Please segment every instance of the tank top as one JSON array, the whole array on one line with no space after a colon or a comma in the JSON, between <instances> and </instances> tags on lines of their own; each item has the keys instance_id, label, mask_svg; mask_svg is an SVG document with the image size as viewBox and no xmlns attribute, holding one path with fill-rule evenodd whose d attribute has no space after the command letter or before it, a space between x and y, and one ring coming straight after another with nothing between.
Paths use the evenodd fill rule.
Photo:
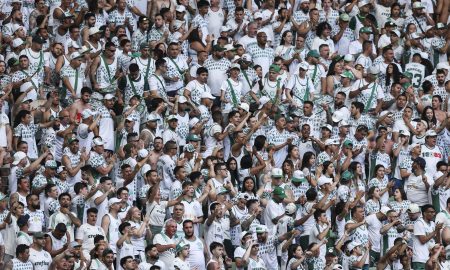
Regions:
<instances>
[{"instance_id":1,"label":"tank top","mask_svg":"<svg viewBox=\"0 0 450 270\"><path fill-rule=\"evenodd\" d=\"M71 41L70 34L69 30L68 30L62 35L59 34L57 28L55 28L54 31L55 37L54 42L60 43L64 45L68 42L66 41Z\"/></svg>"},{"instance_id":2,"label":"tank top","mask_svg":"<svg viewBox=\"0 0 450 270\"><path fill-rule=\"evenodd\" d=\"M184 239L185 242L190 244L190 250L189 255L187 259L192 269L197 269L202 270L206 269L205 263L204 250L204 244L201 240L200 238L196 237L195 241L191 241L185 238Z\"/></svg>"},{"instance_id":3,"label":"tank top","mask_svg":"<svg viewBox=\"0 0 450 270\"><path fill-rule=\"evenodd\" d=\"M25 262L25 263L16 258L14 258L13 260L12 258L13 265L12 269L17 270L33 270L33 264L29 261Z\"/></svg>"},{"instance_id":4,"label":"tank top","mask_svg":"<svg viewBox=\"0 0 450 270\"><path fill-rule=\"evenodd\" d=\"M110 214L108 212L107 216L108 215L110 219L110 222L107 237L110 244L110 247L116 255L117 252L117 248L116 244L119 239L119 226L121 223L120 219L119 218L115 218Z\"/></svg>"},{"instance_id":5,"label":"tank top","mask_svg":"<svg viewBox=\"0 0 450 270\"><path fill-rule=\"evenodd\" d=\"M122 243L122 247L119 249L118 254L118 260L116 260L117 264L116 265L116 269L120 270L124 270L123 269L120 265L120 260L125 257L130 256L134 257L134 245L130 242L129 244L126 240Z\"/></svg>"},{"instance_id":6,"label":"tank top","mask_svg":"<svg viewBox=\"0 0 450 270\"><path fill-rule=\"evenodd\" d=\"M52 240L52 250L58 250L62 248L67 242L67 236L65 235L60 239L55 238L53 235L53 233L48 233L49 236Z\"/></svg>"},{"instance_id":7,"label":"tank top","mask_svg":"<svg viewBox=\"0 0 450 270\"><path fill-rule=\"evenodd\" d=\"M102 55L100 55L100 63L98 68L96 72L96 79L99 86L102 90L101 92L107 93L111 92L112 87L110 89L111 84L115 81L114 77L116 73L117 67L117 57L114 56L113 62L110 64L106 63L107 59Z\"/></svg>"},{"instance_id":8,"label":"tank top","mask_svg":"<svg viewBox=\"0 0 450 270\"><path fill-rule=\"evenodd\" d=\"M75 154L70 151L69 148L65 148L64 151L64 155L65 155L69 158L72 168L77 167L80 162L80 156L81 158L80 152L75 153ZM68 176L68 184L71 186L76 185L74 184L80 181L81 181L81 169L74 177ZM88 148L87 146L86 149Z\"/></svg>"},{"instance_id":9,"label":"tank top","mask_svg":"<svg viewBox=\"0 0 450 270\"><path fill-rule=\"evenodd\" d=\"M89 41L88 40L86 41L91 49L91 53L96 53L102 50L102 47L100 42L97 42L97 48L93 46L93 44Z\"/></svg>"}]
</instances>

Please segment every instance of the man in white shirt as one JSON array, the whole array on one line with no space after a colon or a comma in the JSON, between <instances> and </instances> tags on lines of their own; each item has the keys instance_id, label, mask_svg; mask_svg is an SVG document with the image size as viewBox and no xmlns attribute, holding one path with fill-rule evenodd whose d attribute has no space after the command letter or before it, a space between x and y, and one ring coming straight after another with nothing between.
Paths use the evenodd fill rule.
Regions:
<instances>
[{"instance_id":1,"label":"man in white shirt","mask_svg":"<svg viewBox=\"0 0 450 270\"><path fill-rule=\"evenodd\" d=\"M277 226L276 226L280 219L285 216L285 211L284 207L282 203L283 199L287 197L283 188L278 186L273 189L272 194L272 198L268 202L265 209L264 213L264 217L265 223L270 234L275 234ZM273 175L273 171L271 177L278 178L283 175ZM280 169L272 169L276 172L281 171Z\"/></svg>"},{"instance_id":2,"label":"man in white shirt","mask_svg":"<svg viewBox=\"0 0 450 270\"><path fill-rule=\"evenodd\" d=\"M165 222L165 230L154 237L153 242L157 249L160 254L159 256L161 260L164 264L167 269L173 269L173 264L175 257L175 249L179 239L178 239L176 235L177 225L176 220L171 219Z\"/></svg>"},{"instance_id":3,"label":"man in white shirt","mask_svg":"<svg viewBox=\"0 0 450 270\"><path fill-rule=\"evenodd\" d=\"M89 252L95 247L94 240L95 236L99 235L103 235L105 238L105 233L101 227L96 225L97 219L98 209L93 207L87 210L87 223L82 224L76 233L76 238L75 236L76 241L82 245L82 251L85 258L89 259L90 257Z\"/></svg>"}]
</instances>

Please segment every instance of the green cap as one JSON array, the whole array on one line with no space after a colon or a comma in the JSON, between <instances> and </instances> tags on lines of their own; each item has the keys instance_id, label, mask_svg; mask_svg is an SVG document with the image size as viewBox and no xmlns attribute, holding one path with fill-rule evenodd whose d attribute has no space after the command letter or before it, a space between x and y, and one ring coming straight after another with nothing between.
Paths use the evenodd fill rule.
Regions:
<instances>
[{"instance_id":1,"label":"green cap","mask_svg":"<svg viewBox=\"0 0 450 270\"><path fill-rule=\"evenodd\" d=\"M216 44L216 45L213 46L213 50L216 51L221 51L222 52L226 50L225 48L221 46Z\"/></svg>"},{"instance_id":2,"label":"green cap","mask_svg":"<svg viewBox=\"0 0 450 270\"><path fill-rule=\"evenodd\" d=\"M340 55L336 55L332 60L335 62L338 62L344 59L344 56Z\"/></svg>"},{"instance_id":3,"label":"green cap","mask_svg":"<svg viewBox=\"0 0 450 270\"><path fill-rule=\"evenodd\" d=\"M362 27L359 32L361 33L365 33L372 34L372 29L368 27Z\"/></svg>"},{"instance_id":4,"label":"green cap","mask_svg":"<svg viewBox=\"0 0 450 270\"><path fill-rule=\"evenodd\" d=\"M319 52L316 50L311 50L307 53L307 57L311 56L309 57L319 58L320 56Z\"/></svg>"},{"instance_id":5,"label":"green cap","mask_svg":"<svg viewBox=\"0 0 450 270\"><path fill-rule=\"evenodd\" d=\"M140 46L140 50L147 48L149 48L149 44L144 42L145 43L141 43Z\"/></svg>"},{"instance_id":6,"label":"green cap","mask_svg":"<svg viewBox=\"0 0 450 270\"><path fill-rule=\"evenodd\" d=\"M409 83L405 83L402 85L404 89L408 89L411 85L412 87L412 84L408 82Z\"/></svg>"},{"instance_id":7,"label":"green cap","mask_svg":"<svg viewBox=\"0 0 450 270\"><path fill-rule=\"evenodd\" d=\"M281 69L278 65L272 64L269 68L269 70L273 70L274 72L278 73L282 70Z\"/></svg>"},{"instance_id":8,"label":"green cap","mask_svg":"<svg viewBox=\"0 0 450 270\"><path fill-rule=\"evenodd\" d=\"M7 199L8 199L8 196L7 195L0 192L0 201Z\"/></svg>"},{"instance_id":9,"label":"green cap","mask_svg":"<svg viewBox=\"0 0 450 270\"><path fill-rule=\"evenodd\" d=\"M341 180L348 180L352 179L354 175L353 174L353 173L347 170L343 172L341 176Z\"/></svg>"},{"instance_id":10,"label":"green cap","mask_svg":"<svg viewBox=\"0 0 450 270\"><path fill-rule=\"evenodd\" d=\"M296 170L297 171L294 171L292 179L291 177L291 182L297 183L306 182L307 180L304 175L302 171L298 170Z\"/></svg>"},{"instance_id":11,"label":"green cap","mask_svg":"<svg viewBox=\"0 0 450 270\"><path fill-rule=\"evenodd\" d=\"M76 137L72 137L68 139L68 144L70 144L75 141L79 141Z\"/></svg>"},{"instance_id":12,"label":"green cap","mask_svg":"<svg viewBox=\"0 0 450 270\"><path fill-rule=\"evenodd\" d=\"M187 144L183 147L183 151L191 153L195 152L195 147L191 144Z\"/></svg>"},{"instance_id":13,"label":"green cap","mask_svg":"<svg viewBox=\"0 0 450 270\"><path fill-rule=\"evenodd\" d=\"M176 246L176 253L180 252L185 249L185 248L190 246L190 244L183 241L180 241Z\"/></svg>"},{"instance_id":14,"label":"green cap","mask_svg":"<svg viewBox=\"0 0 450 270\"><path fill-rule=\"evenodd\" d=\"M411 80L413 78L413 74L411 72L407 71L406 71L401 74L405 77L406 77Z\"/></svg>"},{"instance_id":15,"label":"green cap","mask_svg":"<svg viewBox=\"0 0 450 270\"><path fill-rule=\"evenodd\" d=\"M46 235L42 232L36 232L34 233L33 234L34 238L44 238L45 236Z\"/></svg>"},{"instance_id":16,"label":"green cap","mask_svg":"<svg viewBox=\"0 0 450 270\"><path fill-rule=\"evenodd\" d=\"M347 70L346 70L339 76L346 78L350 78L352 81L354 78L354 76L352 72Z\"/></svg>"},{"instance_id":17,"label":"green cap","mask_svg":"<svg viewBox=\"0 0 450 270\"><path fill-rule=\"evenodd\" d=\"M344 141L343 144L344 147L353 146L353 142L352 141L347 139L347 140Z\"/></svg>"},{"instance_id":18,"label":"green cap","mask_svg":"<svg viewBox=\"0 0 450 270\"><path fill-rule=\"evenodd\" d=\"M194 134L191 133L190 135L189 133L186 139L188 141L201 141L200 137L198 135Z\"/></svg>"},{"instance_id":19,"label":"green cap","mask_svg":"<svg viewBox=\"0 0 450 270\"><path fill-rule=\"evenodd\" d=\"M223 187L219 187L217 191L217 195L225 194L229 192L226 188L222 186Z\"/></svg>"},{"instance_id":20,"label":"green cap","mask_svg":"<svg viewBox=\"0 0 450 270\"><path fill-rule=\"evenodd\" d=\"M339 17L339 19L346 22L350 21L350 16L348 14L344 13L342 13Z\"/></svg>"},{"instance_id":21,"label":"green cap","mask_svg":"<svg viewBox=\"0 0 450 270\"><path fill-rule=\"evenodd\" d=\"M277 196L281 198L285 198L287 197L283 188L277 186L277 187L274 188L272 192L272 194Z\"/></svg>"}]
</instances>

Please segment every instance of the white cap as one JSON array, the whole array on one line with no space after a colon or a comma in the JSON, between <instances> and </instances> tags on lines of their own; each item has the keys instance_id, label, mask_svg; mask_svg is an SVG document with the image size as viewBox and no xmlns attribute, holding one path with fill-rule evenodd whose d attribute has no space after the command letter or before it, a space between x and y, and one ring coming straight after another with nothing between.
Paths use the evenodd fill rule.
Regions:
<instances>
[{"instance_id":1,"label":"white cap","mask_svg":"<svg viewBox=\"0 0 450 270\"><path fill-rule=\"evenodd\" d=\"M429 59L429 54L425 52L420 52L420 54L421 58L425 59Z\"/></svg>"},{"instance_id":2,"label":"white cap","mask_svg":"<svg viewBox=\"0 0 450 270\"><path fill-rule=\"evenodd\" d=\"M436 70L439 69L444 69L449 70L449 66L446 64L448 63L442 62L438 63L436 66Z\"/></svg>"},{"instance_id":3,"label":"white cap","mask_svg":"<svg viewBox=\"0 0 450 270\"><path fill-rule=\"evenodd\" d=\"M226 51L230 51L235 50L235 47L231 44L227 44L224 46L225 50Z\"/></svg>"},{"instance_id":4,"label":"white cap","mask_svg":"<svg viewBox=\"0 0 450 270\"><path fill-rule=\"evenodd\" d=\"M82 119L86 119L90 117L95 115L95 111L94 113L93 111L89 109L85 109L84 111L83 109L82 115L81 113Z\"/></svg>"},{"instance_id":5,"label":"white cap","mask_svg":"<svg viewBox=\"0 0 450 270\"><path fill-rule=\"evenodd\" d=\"M417 143L411 143L413 144L409 145L408 150L408 152L412 151L415 147L420 146L421 148L421 144Z\"/></svg>"},{"instance_id":6,"label":"white cap","mask_svg":"<svg viewBox=\"0 0 450 270\"><path fill-rule=\"evenodd\" d=\"M407 130L400 130L399 133L399 135L408 136L410 136L410 132Z\"/></svg>"},{"instance_id":7,"label":"white cap","mask_svg":"<svg viewBox=\"0 0 450 270\"><path fill-rule=\"evenodd\" d=\"M101 33L101 32L98 27L93 27L89 29L89 36L99 33Z\"/></svg>"},{"instance_id":8,"label":"white cap","mask_svg":"<svg viewBox=\"0 0 450 270\"><path fill-rule=\"evenodd\" d=\"M294 214L297 210L296 205L294 203L290 203L286 205L285 209L285 213L289 215L290 215Z\"/></svg>"},{"instance_id":9,"label":"white cap","mask_svg":"<svg viewBox=\"0 0 450 270\"><path fill-rule=\"evenodd\" d=\"M414 2L412 6L413 9L420 9L424 8L424 5L419 1L415 2Z\"/></svg>"},{"instance_id":10,"label":"white cap","mask_svg":"<svg viewBox=\"0 0 450 270\"><path fill-rule=\"evenodd\" d=\"M21 93L25 92L31 87L35 88L32 83L33 82L27 82L23 83L20 87L20 91ZM27 97L25 97L25 100L30 99Z\"/></svg>"},{"instance_id":11,"label":"white cap","mask_svg":"<svg viewBox=\"0 0 450 270\"><path fill-rule=\"evenodd\" d=\"M251 235L253 234L249 231L242 231L240 234L240 240L242 240L245 236L250 235Z\"/></svg>"},{"instance_id":12,"label":"white cap","mask_svg":"<svg viewBox=\"0 0 450 270\"><path fill-rule=\"evenodd\" d=\"M300 0L300 4L304 3L308 3L311 1L309 0Z\"/></svg>"},{"instance_id":13,"label":"white cap","mask_svg":"<svg viewBox=\"0 0 450 270\"><path fill-rule=\"evenodd\" d=\"M12 164L15 165L19 164L20 161L27 157L26 153L22 152L23 151L19 151L15 153L13 157L14 157L14 162L13 160Z\"/></svg>"},{"instance_id":14,"label":"white cap","mask_svg":"<svg viewBox=\"0 0 450 270\"><path fill-rule=\"evenodd\" d=\"M309 69L309 64L305 62L302 62L298 64L298 68L301 69L308 71Z\"/></svg>"},{"instance_id":15,"label":"white cap","mask_svg":"<svg viewBox=\"0 0 450 270\"><path fill-rule=\"evenodd\" d=\"M109 199L108 203L108 207L111 207L113 204L120 203L123 201L121 199L114 197L110 199Z\"/></svg>"},{"instance_id":16,"label":"white cap","mask_svg":"<svg viewBox=\"0 0 450 270\"><path fill-rule=\"evenodd\" d=\"M21 28L23 28L23 26L18 24L13 24L11 28L11 29L13 33L20 29Z\"/></svg>"},{"instance_id":17,"label":"white cap","mask_svg":"<svg viewBox=\"0 0 450 270\"><path fill-rule=\"evenodd\" d=\"M327 139L325 142L325 146L334 145L338 145L340 144L338 140L336 139Z\"/></svg>"},{"instance_id":18,"label":"white cap","mask_svg":"<svg viewBox=\"0 0 450 270\"><path fill-rule=\"evenodd\" d=\"M104 143L102 139L103 138L96 138L94 139L93 139L92 144L93 148L95 146L100 146L104 145Z\"/></svg>"},{"instance_id":19,"label":"white cap","mask_svg":"<svg viewBox=\"0 0 450 270\"><path fill-rule=\"evenodd\" d=\"M147 157L149 153L148 150L144 149L140 149L138 152L138 156L141 158L143 158Z\"/></svg>"},{"instance_id":20,"label":"white cap","mask_svg":"<svg viewBox=\"0 0 450 270\"><path fill-rule=\"evenodd\" d=\"M240 70L240 65L236 63L233 63L230 68L230 70L233 69L238 69L240 72L241 68Z\"/></svg>"},{"instance_id":21,"label":"white cap","mask_svg":"<svg viewBox=\"0 0 450 270\"><path fill-rule=\"evenodd\" d=\"M172 114L167 117L167 121L176 120L178 120L177 116Z\"/></svg>"},{"instance_id":22,"label":"white cap","mask_svg":"<svg viewBox=\"0 0 450 270\"><path fill-rule=\"evenodd\" d=\"M332 131L332 126L328 124L325 124L320 127L322 128L326 128L331 131Z\"/></svg>"},{"instance_id":23,"label":"white cap","mask_svg":"<svg viewBox=\"0 0 450 270\"><path fill-rule=\"evenodd\" d=\"M14 3L23 3L19 0L11 0L10 2L11 4Z\"/></svg>"},{"instance_id":24,"label":"white cap","mask_svg":"<svg viewBox=\"0 0 450 270\"><path fill-rule=\"evenodd\" d=\"M178 99L178 103L186 103L187 101L186 97L184 96L179 96Z\"/></svg>"},{"instance_id":25,"label":"white cap","mask_svg":"<svg viewBox=\"0 0 450 270\"><path fill-rule=\"evenodd\" d=\"M230 27L226 26L228 25L224 25L220 27L220 32L227 32L231 30Z\"/></svg>"},{"instance_id":26,"label":"white cap","mask_svg":"<svg viewBox=\"0 0 450 270\"><path fill-rule=\"evenodd\" d=\"M362 243L355 241L353 241L347 245L347 250L351 251L350 252L355 248L362 245Z\"/></svg>"},{"instance_id":27,"label":"white cap","mask_svg":"<svg viewBox=\"0 0 450 270\"><path fill-rule=\"evenodd\" d=\"M113 99L116 97L114 95L110 94L106 94L103 98L103 100L108 100Z\"/></svg>"},{"instance_id":28,"label":"white cap","mask_svg":"<svg viewBox=\"0 0 450 270\"><path fill-rule=\"evenodd\" d=\"M399 37L401 37L400 31L396 29L394 30L390 31L394 33Z\"/></svg>"},{"instance_id":29,"label":"white cap","mask_svg":"<svg viewBox=\"0 0 450 270\"><path fill-rule=\"evenodd\" d=\"M209 92L203 92L201 95L202 100L204 98L205 98L213 100L216 98Z\"/></svg>"},{"instance_id":30,"label":"white cap","mask_svg":"<svg viewBox=\"0 0 450 270\"><path fill-rule=\"evenodd\" d=\"M70 59L73 60L77 58L80 58L81 56L82 55L78 52L77 51L73 52L70 56Z\"/></svg>"},{"instance_id":31,"label":"white cap","mask_svg":"<svg viewBox=\"0 0 450 270\"><path fill-rule=\"evenodd\" d=\"M271 172L271 177L278 178L283 176L283 172L282 169L278 168L273 168Z\"/></svg>"},{"instance_id":32,"label":"white cap","mask_svg":"<svg viewBox=\"0 0 450 270\"><path fill-rule=\"evenodd\" d=\"M59 166L57 169L56 173L59 174L67 168L64 166Z\"/></svg>"},{"instance_id":33,"label":"white cap","mask_svg":"<svg viewBox=\"0 0 450 270\"><path fill-rule=\"evenodd\" d=\"M270 98L269 98L265 96L264 96L262 97L261 97L259 101L260 101L260 105L259 105L258 109L262 109L263 106L270 101Z\"/></svg>"},{"instance_id":34,"label":"white cap","mask_svg":"<svg viewBox=\"0 0 450 270\"><path fill-rule=\"evenodd\" d=\"M189 127L192 128L198 123L200 122L199 118L195 117L193 117L193 118L189 120Z\"/></svg>"},{"instance_id":35,"label":"white cap","mask_svg":"<svg viewBox=\"0 0 450 270\"><path fill-rule=\"evenodd\" d=\"M183 5L177 5L176 10L176 11L181 13L182 12L186 12L186 7Z\"/></svg>"},{"instance_id":36,"label":"white cap","mask_svg":"<svg viewBox=\"0 0 450 270\"><path fill-rule=\"evenodd\" d=\"M344 61L347 62L351 62L355 61L354 56L351 54L346 54L344 57Z\"/></svg>"},{"instance_id":37,"label":"white cap","mask_svg":"<svg viewBox=\"0 0 450 270\"><path fill-rule=\"evenodd\" d=\"M368 4L370 4L370 2L366 0L361 0L363 1L359 1L358 6L358 8L360 8Z\"/></svg>"},{"instance_id":38,"label":"white cap","mask_svg":"<svg viewBox=\"0 0 450 270\"><path fill-rule=\"evenodd\" d=\"M239 107L240 108L247 112L249 112L249 104L243 102L243 103L240 104Z\"/></svg>"},{"instance_id":39,"label":"white cap","mask_svg":"<svg viewBox=\"0 0 450 270\"><path fill-rule=\"evenodd\" d=\"M262 19L263 17L262 13L258 12L255 12L253 17L254 17L255 20L259 18Z\"/></svg>"},{"instance_id":40,"label":"white cap","mask_svg":"<svg viewBox=\"0 0 450 270\"><path fill-rule=\"evenodd\" d=\"M242 60L248 62L252 62L252 58L250 54L243 54L241 57Z\"/></svg>"},{"instance_id":41,"label":"white cap","mask_svg":"<svg viewBox=\"0 0 450 270\"><path fill-rule=\"evenodd\" d=\"M15 48L16 48L24 44L24 41L23 40L19 38L15 38L12 42L12 47Z\"/></svg>"},{"instance_id":42,"label":"white cap","mask_svg":"<svg viewBox=\"0 0 450 270\"><path fill-rule=\"evenodd\" d=\"M318 185L319 187L325 184L331 184L332 182L332 178L326 177L325 175L321 175L323 176L319 177L318 181Z\"/></svg>"},{"instance_id":43,"label":"white cap","mask_svg":"<svg viewBox=\"0 0 450 270\"><path fill-rule=\"evenodd\" d=\"M349 126L350 125L347 120L343 119L345 120L341 120L338 125L338 127L347 126Z\"/></svg>"},{"instance_id":44,"label":"white cap","mask_svg":"<svg viewBox=\"0 0 450 270\"><path fill-rule=\"evenodd\" d=\"M437 135L437 134L435 130L430 130L432 129L428 130L427 129L425 136L426 137L438 136Z\"/></svg>"},{"instance_id":45,"label":"white cap","mask_svg":"<svg viewBox=\"0 0 450 270\"><path fill-rule=\"evenodd\" d=\"M409 206L409 208L407 210L408 212L413 213L419 213L420 211L420 209L419 205L415 203L411 203Z\"/></svg>"}]
</instances>

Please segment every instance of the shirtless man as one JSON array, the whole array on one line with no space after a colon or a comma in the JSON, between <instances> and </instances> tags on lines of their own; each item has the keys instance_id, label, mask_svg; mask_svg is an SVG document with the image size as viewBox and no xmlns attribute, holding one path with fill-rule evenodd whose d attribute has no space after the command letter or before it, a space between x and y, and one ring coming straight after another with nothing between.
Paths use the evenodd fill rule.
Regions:
<instances>
[{"instance_id":1,"label":"shirtless man","mask_svg":"<svg viewBox=\"0 0 450 270\"><path fill-rule=\"evenodd\" d=\"M441 111L442 105L442 100L440 96L439 95L435 95L432 99L432 107L434 111L436 118L440 123L443 123L446 118L447 114L442 109Z\"/></svg>"},{"instance_id":2,"label":"shirtless man","mask_svg":"<svg viewBox=\"0 0 450 270\"><path fill-rule=\"evenodd\" d=\"M152 1L151 8L149 9L150 13L149 16L152 21L154 21L155 17L156 14L163 8L169 8L172 13L175 14L175 10L177 5L176 1L170 0L155 0L157 1Z\"/></svg>"},{"instance_id":3,"label":"shirtless man","mask_svg":"<svg viewBox=\"0 0 450 270\"><path fill-rule=\"evenodd\" d=\"M160 137L156 137L154 140L154 148L149 154L149 160L148 158L149 166L150 164L152 170L156 170L157 166L157 162L163 152L162 150L163 146L163 139Z\"/></svg>"},{"instance_id":4,"label":"shirtless man","mask_svg":"<svg viewBox=\"0 0 450 270\"><path fill-rule=\"evenodd\" d=\"M91 109L90 98L92 93L91 89L87 87L83 87L81 90L81 98L75 101L69 108L70 118L72 119L76 119L77 114L81 114L84 110L89 109Z\"/></svg>"}]
</instances>

